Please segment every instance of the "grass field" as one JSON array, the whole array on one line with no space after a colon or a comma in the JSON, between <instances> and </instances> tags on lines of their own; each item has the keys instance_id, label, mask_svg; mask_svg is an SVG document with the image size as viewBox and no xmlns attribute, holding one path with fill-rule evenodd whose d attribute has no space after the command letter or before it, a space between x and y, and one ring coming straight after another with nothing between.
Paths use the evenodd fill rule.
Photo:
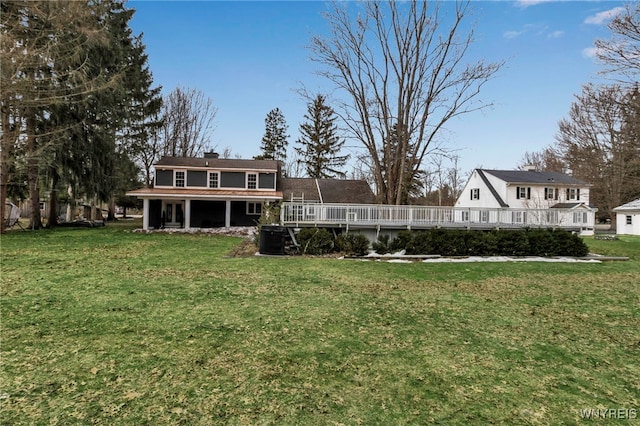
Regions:
<instances>
[{"instance_id":1,"label":"grass field","mask_svg":"<svg viewBox=\"0 0 640 426\"><path fill-rule=\"evenodd\" d=\"M221 236L130 233L131 224L120 223L102 228L8 233L1 238L1 327L0 424L320 424L577 424L592 409L620 409L616 416L640 416L640 285L640 238L624 237L617 241L586 240L594 253L632 257L629 261L594 264L556 263L402 264L318 258L228 257L241 239Z\"/></svg>"}]
</instances>

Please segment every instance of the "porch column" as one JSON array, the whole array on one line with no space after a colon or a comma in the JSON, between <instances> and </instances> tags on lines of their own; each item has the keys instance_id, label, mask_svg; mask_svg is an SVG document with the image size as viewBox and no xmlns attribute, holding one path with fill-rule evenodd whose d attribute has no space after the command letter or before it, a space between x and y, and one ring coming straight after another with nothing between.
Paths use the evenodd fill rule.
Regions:
<instances>
[{"instance_id":1,"label":"porch column","mask_svg":"<svg viewBox=\"0 0 640 426\"><path fill-rule=\"evenodd\" d=\"M190 230L190 224L191 206L190 199L186 199L185 202L184 223L184 229L188 230L189 228Z\"/></svg>"},{"instance_id":2,"label":"porch column","mask_svg":"<svg viewBox=\"0 0 640 426\"><path fill-rule=\"evenodd\" d=\"M231 213L231 201L229 200L226 201L225 214L225 227L230 227Z\"/></svg>"},{"instance_id":3,"label":"porch column","mask_svg":"<svg viewBox=\"0 0 640 426\"><path fill-rule=\"evenodd\" d=\"M148 230L149 224L149 207L150 201L148 198L144 198L143 201L143 230Z\"/></svg>"}]
</instances>

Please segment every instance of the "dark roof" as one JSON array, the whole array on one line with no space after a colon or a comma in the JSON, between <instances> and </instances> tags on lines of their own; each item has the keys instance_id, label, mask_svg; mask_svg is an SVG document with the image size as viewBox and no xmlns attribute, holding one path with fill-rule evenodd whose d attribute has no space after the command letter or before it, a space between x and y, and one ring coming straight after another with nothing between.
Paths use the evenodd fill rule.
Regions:
<instances>
[{"instance_id":1,"label":"dark roof","mask_svg":"<svg viewBox=\"0 0 640 426\"><path fill-rule=\"evenodd\" d=\"M587 183L562 173L556 172L543 172L533 171L511 170L490 170L482 169L483 172L490 174L506 182L511 183L536 184L554 184L577 185L584 186L588 185Z\"/></svg>"},{"instance_id":2,"label":"dark roof","mask_svg":"<svg viewBox=\"0 0 640 426\"><path fill-rule=\"evenodd\" d=\"M366 181L362 180L328 179L300 178L283 178L279 180L280 184L278 190L282 192L284 201L290 201L292 197L306 201L315 201L327 203L373 204L377 201L375 195Z\"/></svg>"},{"instance_id":3,"label":"dark roof","mask_svg":"<svg viewBox=\"0 0 640 426\"><path fill-rule=\"evenodd\" d=\"M363 180L322 179L318 179L318 184L321 190L322 200L325 203L341 203L364 204L372 204L376 202L376 198L368 183Z\"/></svg>"},{"instance_id":4,"label":"dark roof","mask_svg":"<svg viewBox=\"0 0 640 426\"><path fill-rule=\"evenodd\" d=\"M183 157L165 156L155 163L156 168L164 166L204 167L220 169L265 170L274 171L279 169L279 162L275 160L234 159L207 158L197 157Z\"/></svg>"},{"instance_id":5,"label":"dark roof","mask_svg":"<svg viewBox=\"0 0 640 426\"><path fill-rule=\"evenodd\" d=\"M504 202L504 201L487 178L482 169L477 169L478 174L481 178L501 207L506 208L510 207L509 206L508 204Z\"/></svg>"},{"instance_id":6,"label":"dark roof","mask_svg":"<svg viewBox=\"0 0 640 426\"><path fill-rule=\"evenodd\" d=\"M320 198L315 180L311 178L282 178L278 180L278 190L283 193L283 201L291 201L292 197L298 200L311 201L315 201L319 202Z\"/></svg>"}]
</instances>

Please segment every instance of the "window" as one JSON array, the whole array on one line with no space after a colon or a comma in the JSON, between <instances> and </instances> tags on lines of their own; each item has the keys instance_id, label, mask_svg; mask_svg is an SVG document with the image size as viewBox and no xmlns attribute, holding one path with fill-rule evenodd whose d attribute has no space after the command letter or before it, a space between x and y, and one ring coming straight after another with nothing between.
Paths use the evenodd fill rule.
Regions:
<instances>
[{"instance_id":1,"label":"window","mask_svg":"<svg viewBox=\"0 0 640 426\"><path fill-rule=\"evenodd\" d=\"M574 212L573 215L573 222L576 224L583 223L587 223L587 213L585 212Z\"/></svg>"},{"instance_id":2,"label":"window","mask_svg":"<svg viewBox=\"0 0 640 426\"><path fill-rule=\"evenodd\" d=\"M545 188L545 190L544 194L545 200L558 200L558 192L557 188Z\"/></svg>"},{"instance_id":3,"label":"window","mask_svg":"<svg viewBox=\"0 0 640 426\"><path fill-rule=\"evenodd\" d=\"M479 188L474 188L472 189L471 190L471 200L479 200Z\"/></svg>"},{"instance_id":4,"label":"window","mask_svg":"<svg viewBox=\"0 0 640 426\"><path fill-rule=\"evenodd\" d=\"M261 215L262 213L262 203L254 202L247 202L247 214L250 215Z\"/></svg>"},{"instance_id":5,"label":"window","mask_svg":"<svg viewBox=\"0 0 640 426\"><path fill-rule=\"evenodd\" d=\"M579 201L580 199L580 189L578 188L568 188L567 191L567 200L575 200Z\"/></svg>"},{"instance_id":6,"label":"window","mask_svg":"<svg viewBox=\"0 0 640 426\"><path fill-rule=\"evenodd\" d=\"M512 223L525 223L526 221L526 212L520 211L515 211L513 212L512 213Z\"/></svg>"},{"instance_id":7,"label":"window","mask_svg":"<svg viewBox=\"0 0 640 426\"><path fill-rule=\"evenodd\" d=\"M483 223L485 223L489 222L489 211L487 210L484 210L480 211L480 221Z\"/></svg>"},{"instance_id":8,"label":"window","mask_svg":"<svg viewBox=\"0 0 640 426\"><path fill-rule=\"evenodd\" d=\"M463 222L468 222L469 220L469 211L462 211L461 214L462 217L461 218Z\"/></svg>"},{"instance_id":9,"label":"window","mask_svg":"<svg viewBox=\"0 0 640 426\"><path fill-rule=\"evenodd\" d=\"M253 173L249 173L247 176L247 188L250 189L256 189L257 187L257 174Z\"/></svg>"},{"instance_id":10,"label":"window","mask_svg":"<svg viewBox=\"0 0 640 426\"><path fill-rule=\"evenodd\" d=\"M531 195L531 188L529 187L516 187L516 198L519 199L530 199Z\"/></svg>"},{"instance_id":11,"label":"window","mask_svg":"<svg viewBox=\"0 0 640 426\"><path fill-rule=\"evenodd\" d=\"M626 218L626 224L628 225L632 225L632 217L631 215L627 215Z\"/></svg>"},{"instance_id":12,"label":"window","mask_svg":"<svg viewBox=\"0 0 640 426\"><path fill-rule=\"evenodd\" d=\"M175 186L178 187L184 187L185 185L185 172L183 171L176 171L175 174Z\"/></svg>"},{"instance_id":13,"label":"window","mask_svg":"<svg viewBox=\"0 0 640 426\"><path fill-rule=\"evenodd\" d=\"M547 211L546 214L546 220L547 224L557 224L558 222L558 212L556 211Z\"/></svg>"},{"instance_id":14,"label":"window","mask_svg":"<svg viewBox=\"0 0 640 426\"><path fill-rule=\"evenodd\" d=\"M219 186L219 173L217 172L211 172L209 175L209 188L218 188Z\"/></svg>"}]
</instances>

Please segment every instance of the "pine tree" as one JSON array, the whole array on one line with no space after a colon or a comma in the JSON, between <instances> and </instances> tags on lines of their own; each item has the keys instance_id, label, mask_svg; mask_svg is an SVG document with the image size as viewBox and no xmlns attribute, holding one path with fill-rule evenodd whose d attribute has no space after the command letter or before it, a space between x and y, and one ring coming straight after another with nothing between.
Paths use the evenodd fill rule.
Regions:
<instances>
[{"instance_id":1,"label":"pine tree","mask_svg":"<svg viewBox=\"0 0 640 426\"><path fill-rule=\"evenodd\" d=\"M265 119L265 133L262 139L261 149L262 154L253 158L255 159L278 160L286 163L288 140L289 135L287 133L288 127L283 114L277 107L268 113Z\"/></svg>"},{"instance_id":2,"label":"pine tree","mask_svg":"<svg viewBox=\"0 0 640 426\"><path fill-rule=\"evenodd\" d=\"M294 148L304 164L308 176L314 178L330 178L334 177L345 178L345 174L341 169L347 162L349 155L338 155L345 142L338 135L338 128L336 124L337 117L333 109L327 105L325 96L318 94L316 98L308 104L307 114L303 117L308 121L300 125L300 137L296 142L302 146Z\"/></svg>"}]
</instances>

